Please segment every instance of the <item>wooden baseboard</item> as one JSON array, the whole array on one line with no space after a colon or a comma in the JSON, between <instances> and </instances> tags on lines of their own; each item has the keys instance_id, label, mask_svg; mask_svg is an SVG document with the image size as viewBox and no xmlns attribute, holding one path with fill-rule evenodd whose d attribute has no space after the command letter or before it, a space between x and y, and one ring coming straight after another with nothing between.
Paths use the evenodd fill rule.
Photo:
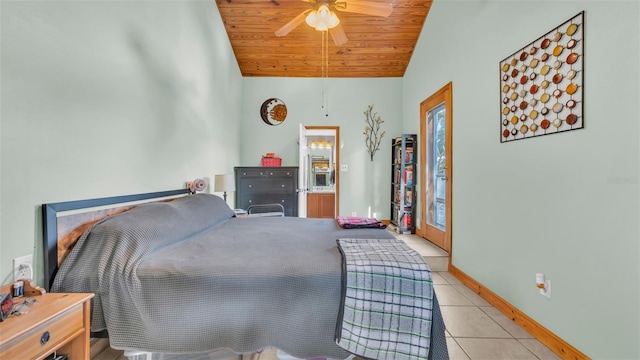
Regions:
<instances>
[{"instance_id":1,"label":"wooden baseboard","mask_svg":"<svg viewBox=\"0 0 640 360\"><path fill-rule=\"evenodd\" d=\"M538 340L564 359L577 360L589 360L590 358L547 329L530 317L478 282L449 262L449 273L453 275L465 285L517 324L527 331Z\"/></svg>"}]
</instances>

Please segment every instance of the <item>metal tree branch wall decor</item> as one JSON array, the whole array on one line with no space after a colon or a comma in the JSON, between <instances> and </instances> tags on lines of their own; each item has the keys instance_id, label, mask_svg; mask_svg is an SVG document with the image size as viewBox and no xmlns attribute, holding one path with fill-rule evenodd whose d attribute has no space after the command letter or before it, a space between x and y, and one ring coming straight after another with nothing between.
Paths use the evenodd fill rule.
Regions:
<instances>
[{"instance_id":1,"label":"metal tree branch wall decor","mask_svg":"<svg viewBox=\"0 0 640 360\"><path fill-rule=\"evenodd\" d=\"M365 138L365 143L367 147L367 150L370 155L370 160L373 161L374 154L379 149L381 141L386 132L384 131L380 132L380 125L385 122L378 116L377 112L373 112L373 105L369 105L367 110L364 111L366 124L364 132Z\"/></svg>"}]
</instances>

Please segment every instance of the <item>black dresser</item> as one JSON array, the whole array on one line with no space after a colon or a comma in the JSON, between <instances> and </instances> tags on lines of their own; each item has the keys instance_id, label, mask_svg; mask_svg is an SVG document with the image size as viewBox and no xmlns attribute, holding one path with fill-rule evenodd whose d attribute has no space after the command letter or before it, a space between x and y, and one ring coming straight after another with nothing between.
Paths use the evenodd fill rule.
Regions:
<instances>
[{"instance_id":1,"label":"black dresser","mask_svg":"<svg viewBox=\"0 0 640 360\"><path fill-rule=\"evenodd\" d=\"M284 208L285 216L298 217L298 198L297 194L298 172L298 167L235 167L235 180L236 184L235 201L237 208L246 209L252 205L281 204Z\"/></svg>"}]
</instances>

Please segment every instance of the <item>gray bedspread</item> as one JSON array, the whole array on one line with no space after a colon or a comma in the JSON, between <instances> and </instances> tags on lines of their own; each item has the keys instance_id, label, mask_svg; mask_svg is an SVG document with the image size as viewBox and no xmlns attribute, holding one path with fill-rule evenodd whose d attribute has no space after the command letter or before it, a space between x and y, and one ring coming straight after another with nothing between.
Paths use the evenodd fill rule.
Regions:
<instances>
[{"instance_id":1,"label":"gray bedspread","mask_svg":"<svg viewBox=\"0 0 640 360\"><path fill-rule=\"evenodd\" d=\"M60 268L51 290L55 292L92 292L96 294L92 305L92 331L108 330L111 346L116 349L174 353L193 353L225 348L241 353L249 353L268 346L277 347L294 356L304 358L322 356L345 359L350 354L335 343L335 331L341 299L341 257L335 241L339 238L394 238L386 229L340 229L334 219L311 219L284 217L233 218L233 212L219 197L205 194L187 196L171 202L140 205L131 211L105 219L84 234Z\"/></svg>"}]
</instances>

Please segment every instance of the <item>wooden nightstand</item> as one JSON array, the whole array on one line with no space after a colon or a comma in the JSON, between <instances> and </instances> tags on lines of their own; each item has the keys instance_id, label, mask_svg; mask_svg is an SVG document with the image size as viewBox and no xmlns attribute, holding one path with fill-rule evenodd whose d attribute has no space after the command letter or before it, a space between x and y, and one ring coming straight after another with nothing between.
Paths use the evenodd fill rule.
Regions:
<instances>
[{"instance_id":1,"label":"wooden nightstand","mask_svg":"<svg viewBox=\"0 0 640 360\"><path fill-rule=\"evenodd\" d=\"M34 295L35 303L28 306L28 312L18 316L14 315L0 323L0 359L43 359L55 352L59 355L66 354L70 360L90 359L90 300L95 295L87 293L47 293L42 295ZM24 301L24 297L14 299L14 303L18 304ZM9 291L10 287L4 286L0 290L4 292ZM25 295L29 294L25 283Z\"/></svg>"}]
</instances>

